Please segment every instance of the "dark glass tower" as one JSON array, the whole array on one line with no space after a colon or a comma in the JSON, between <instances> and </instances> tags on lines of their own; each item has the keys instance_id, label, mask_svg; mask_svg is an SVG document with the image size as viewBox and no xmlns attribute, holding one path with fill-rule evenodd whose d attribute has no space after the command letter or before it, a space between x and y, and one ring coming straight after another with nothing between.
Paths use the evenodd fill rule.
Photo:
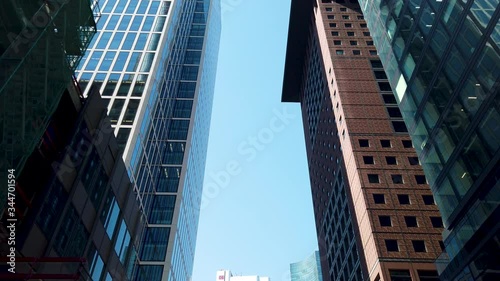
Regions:
<instances>
[{"instance_id":1,"label":"dark glass tower","mask_svg":"<svg viewBox=\"0 0 500 281\"><path fill-rule=\"evenodd\" d=\"M395 90L396 98L442 215L446 230L443 234L446 251L437 262L442 280L500 280L499 266L500 262L500 108L500 6L497 0L449 1L422 0L400 1L375 1L359 0L361 6L390 83Z\"/></svg>"},{"instance_id":2,"label":"dark glass tower","mask_svg":"<svg viewBox=\"0 0 500 281\"><path fill-rule=\"evenodd\" d=\"M221 24L220 19L220 4L218 0L178 0L174 1L124 0L101 0L102 15L97 24L98 32L79 68L78 77L80 82L86 85L85 93L93 88L99 89L108 106L109 115L125 160L128 172L134 183L134 190L142 210L142 219L146 226L140 242L141 246L136 258L135 280L189 280L192 272L200 203L213 95Z\"/></svg>"}]
</instances>

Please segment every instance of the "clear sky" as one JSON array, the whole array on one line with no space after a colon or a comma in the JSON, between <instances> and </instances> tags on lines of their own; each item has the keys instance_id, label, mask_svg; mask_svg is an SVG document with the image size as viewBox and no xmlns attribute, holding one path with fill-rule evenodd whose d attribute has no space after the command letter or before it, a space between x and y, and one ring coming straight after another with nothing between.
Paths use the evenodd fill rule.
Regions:
<instances>
[{"instance_id":1,"label":"clear sky","mask_svg":"<svg viewBox=\"0 0 500 281\"><path fill-rule=\"evenodd\" d=\"M217 77L208 151L203 200L199 225L193 281L214 281L217 270L228 269L237 274L270 276L272 281L289 281L289 264L306 258L316 250L317 246L300 108L298 104L285 104L280 102L281 95L289 18L290 0L221 0L223 9L223 24Z\"/></svg>"}]
</instances>

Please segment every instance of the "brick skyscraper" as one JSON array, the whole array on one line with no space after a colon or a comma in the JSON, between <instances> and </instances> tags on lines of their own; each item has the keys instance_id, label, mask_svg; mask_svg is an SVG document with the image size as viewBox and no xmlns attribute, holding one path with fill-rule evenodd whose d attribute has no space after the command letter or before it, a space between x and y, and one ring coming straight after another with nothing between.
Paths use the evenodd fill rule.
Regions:
<instances>
[{"instance_id":1,"label":"brick skyscraper","mask_svg":"<svg viewBox=\"0 0 500 281\"><path fill-rule=\"evenodd\" d=\"M328 280L438 280L434 262L442 251L442 221L393 94L357 1L292 1L282 100L286 102L300 102L302 109L316 226L320 250L323 279Z\"/></svg>"}]
</instances>

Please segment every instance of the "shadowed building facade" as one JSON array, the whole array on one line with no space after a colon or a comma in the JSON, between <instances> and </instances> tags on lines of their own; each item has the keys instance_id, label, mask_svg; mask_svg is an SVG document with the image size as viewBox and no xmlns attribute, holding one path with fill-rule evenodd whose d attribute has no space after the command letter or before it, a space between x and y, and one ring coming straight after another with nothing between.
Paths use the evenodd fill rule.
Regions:
<instances>
[{"instance_id":1,"label":"shadowed building facade","mask_svg":"<svg viewBox=\"0 0 500 281\"><path fill-rule=\"evenodd\" d=\"M500 274L500 127L500 6L498 0L483 0L465 1L445 0L377 1L359 0L361 6L390 83L395 90L396 98L441 213L445 227L443 237L446 250L436 263L442 280L500 280Z\"/></svg>"},{"instance_id":2,"label":"shadowed building facade","mask_svg":"<svg viewBox=\"0 0 500 281\"><path fill-rule=\"evenodd\" d=\"M303 119L315 218L323 280L385 280L437 280L437 272L433 261L441 254L443 245L441 240L442 222L438 210L399 109L366 23L357 1L292 1L282 101L300 103Z\"/></svg>"}]
</instances>

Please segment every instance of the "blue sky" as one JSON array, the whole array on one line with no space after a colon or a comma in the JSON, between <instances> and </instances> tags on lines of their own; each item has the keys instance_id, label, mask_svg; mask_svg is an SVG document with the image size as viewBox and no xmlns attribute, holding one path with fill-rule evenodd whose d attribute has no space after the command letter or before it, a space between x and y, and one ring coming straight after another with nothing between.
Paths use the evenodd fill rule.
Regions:
<instances>
[{"instance_id":1,"label":"blue sky","mask_svg":"<svg viewBox=\"0 0 500 281\"><path fill-rule=\"evenodd\" d=\"M307 258L317 247L300 108L298 104L285 104L280 102L286 49L290 4L290 0L221 0L223 9L223 24L206 170L203 201L199 225L193 281L213 281L218 269L228 269L237 274L270 276L272 281L288 280L289 264Z\"/></svg>"}]
</instances>

